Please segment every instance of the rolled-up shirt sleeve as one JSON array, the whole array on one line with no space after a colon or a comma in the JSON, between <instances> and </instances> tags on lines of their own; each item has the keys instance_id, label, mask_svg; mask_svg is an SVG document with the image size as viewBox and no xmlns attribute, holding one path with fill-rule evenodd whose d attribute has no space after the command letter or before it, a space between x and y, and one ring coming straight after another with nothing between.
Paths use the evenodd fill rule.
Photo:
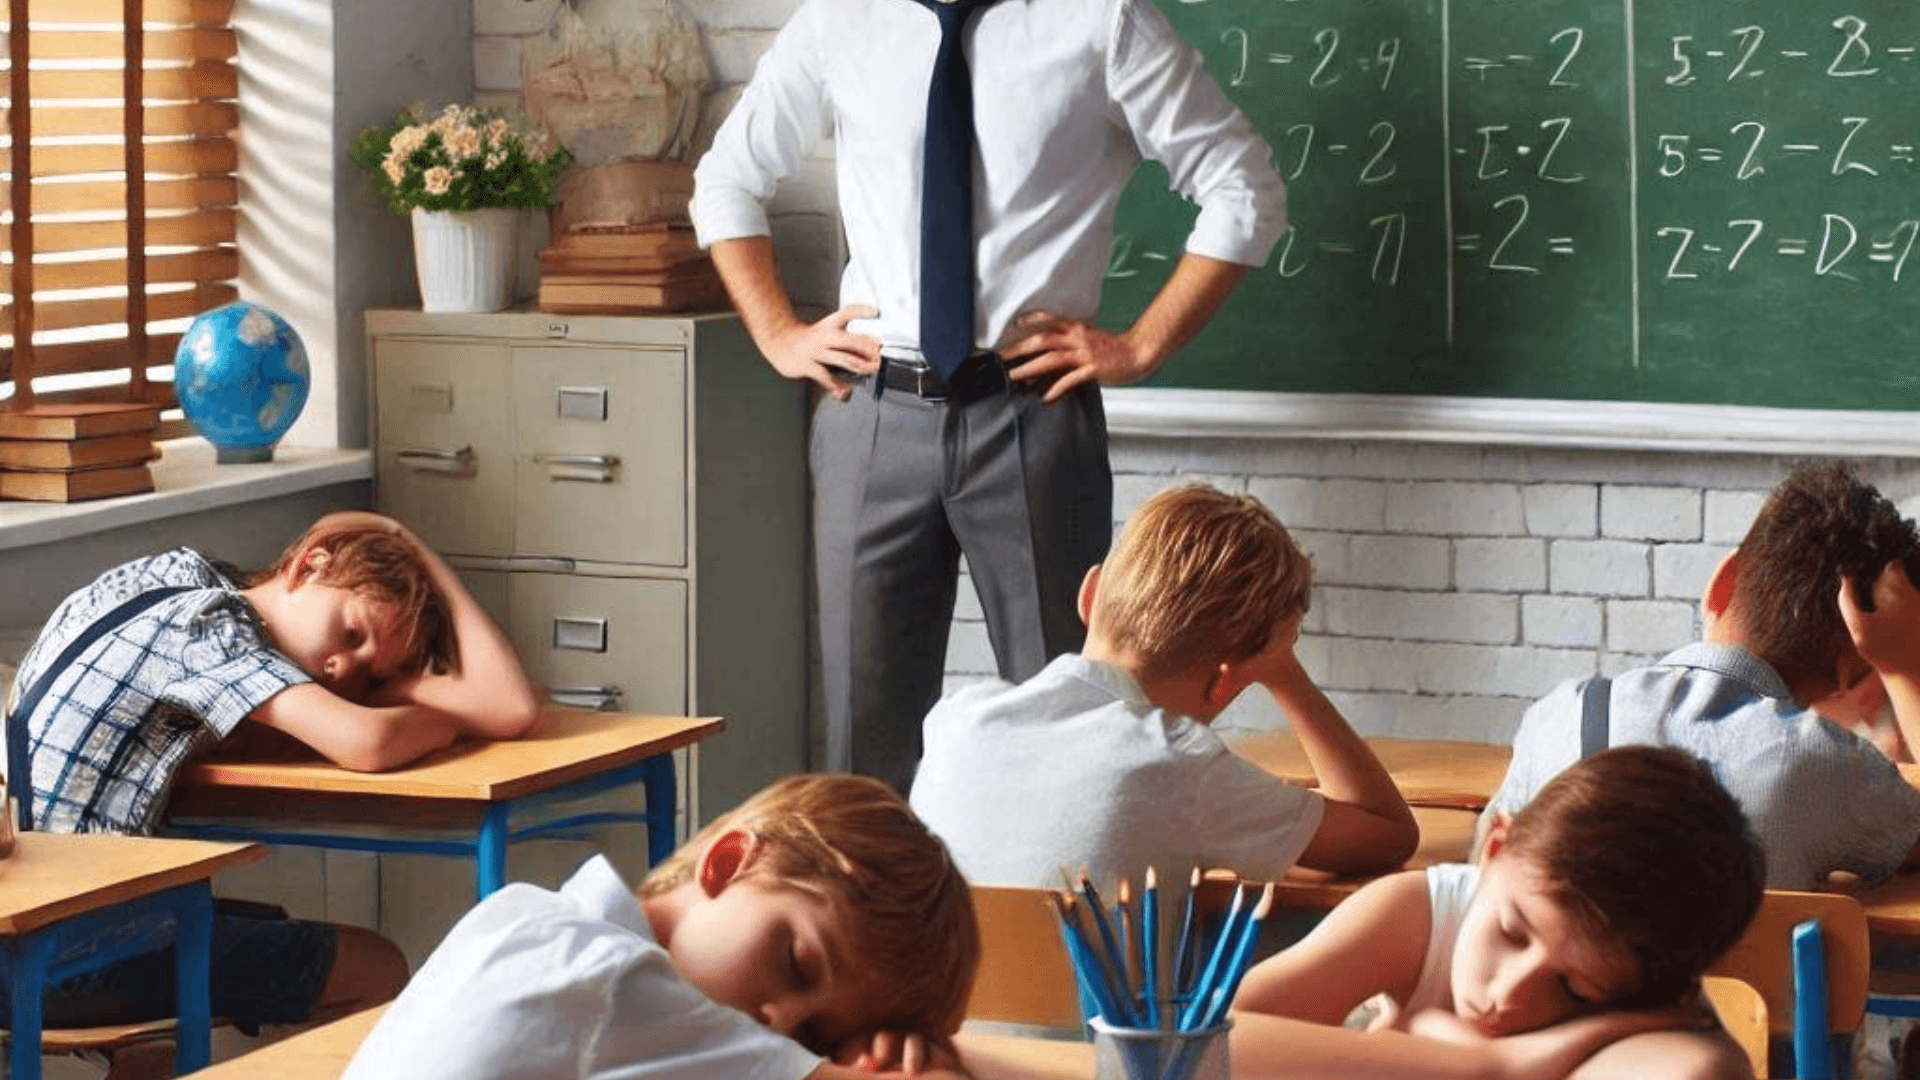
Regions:
<instances>
[{"instance_id":1,"label":"rolled-up shirt sleeve","mask_svg":"<svg viewBox=\"0 0 1920 1080\"><path fill-rule=\"evenodd\" d=\"M1271 149L1240 110L1229 101L1205 67L1199 53L1183 41L1153 4L1144 0L1124 0L1117 7L1108 67L1109 93L1119 107L1143 155L1168 167L1172 189L1199 205L1200 212L1185 247L1187 252L1249 266L1263 265L1287 226L1285 186L1272 163Z\"/></svg>"},{"instance_id":2,"label":"rolled-up shirt sleeve","mask_svg":"<svg viewBox=\"0 0 1920 1080\"><path fill-rule=\"evenodd\" d=\"M791 174L816 146L829 123L829 98L821 55L822 30L818 4L803 4L778 34L732 111L717 131L711 148L700 160L694 174L695 194L688 210L702 248L717 241L770 234L766 205L782 179Z\"/></svg>"}]
</instances>

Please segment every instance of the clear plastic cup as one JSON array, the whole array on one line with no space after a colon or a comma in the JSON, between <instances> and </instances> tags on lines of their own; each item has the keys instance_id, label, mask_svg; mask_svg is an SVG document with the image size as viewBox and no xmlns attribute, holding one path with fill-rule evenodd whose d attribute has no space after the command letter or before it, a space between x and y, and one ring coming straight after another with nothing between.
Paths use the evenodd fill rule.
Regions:
<instances>
[{"instance_id":1,"label":"clear plastic cup","mask_svg":"<svg viewBox=\"0 0 1920 1080\"><path fill-rule=\"evenodd\" d=\"M1094 1033L1095 1080L1228 1080L1230 1073L1227 1035L1233 1023L1230 1018L1216 1027L1190 1032L1116 1027L1097 1017L1089 1021Z\"/></svg>"}]
</instances>

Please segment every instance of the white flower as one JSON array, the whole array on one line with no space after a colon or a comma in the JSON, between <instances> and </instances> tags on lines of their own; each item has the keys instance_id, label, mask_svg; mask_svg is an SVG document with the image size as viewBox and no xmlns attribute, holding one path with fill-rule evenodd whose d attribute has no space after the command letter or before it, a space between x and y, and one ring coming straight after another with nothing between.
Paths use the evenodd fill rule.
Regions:
<instances>
[{"instance_id":1,"label":"white flower","mask_svg":"<svg viewBox=\"0 0 1920 1080\"><path fill-rule=\"evenodd\" d=\"M491 170L500 168L506 161L506 152L497 150L487 155L484 164L486 169Z\"/></svg>"},{"instance_id":2,"label":"white flower","mask_svg":"<svg viewBox=\"0 0 1920 1080\"><path fill-rule=\"evenodd\" d=\"M403 159L410 155L424 143L428 134L427 128L417 125L409 125L396 132L390 140L389 147L391 153Z\"/></svg>"},{"instance_id":3,"label":"white flower","mask_svg":"<svg viewBox=\"0 0 1920 1080\"><path fill-rule=\"evenodd\" d=\"M452 172L445 167L436 166L427 170L424 175L425 188L431 194L438 195L446 193L450 186L452 178Z\"/></svg>"},{"instance_id":4,"label":"white flower","mask_svg":"<svg viewBox=\"0 0 1920 1080\"><path fill-rule=\"evenodd\" d=\"M446 146L451 157L456 161L463 161L478 156L482 148L482 140L480 132L475 128L463 124L454 128L445 136Z\"/></svg>"},{"instance_id":5,"label":"white flower","mask_svg":"<svg viewBox=\"0 0 1920 1080\"><path fill-rule=\"evenodd\" d=\"M404 174L404 166L400 157L394 154L389 154L382 162L383 170L391 182L397 185L402 181Z\"/></svg>"},{"instance_id":6,"label":"white flower","mask_svg":"<svg viewBox=\"0 0 1920 1080\"><path fill-rule=\"evenodd\" d=\"M272 318L264 310L257 307L249 307L236 329L237 336L244 343L251 346L256 346L275 338L277 331Z\"/></svg>"},{"instance_id":7,"label":"white flower","mask_svg":"<svg viewBox=\"0 0 1920 1080\"><path fill-rule=\"evenodd\" d=\"M504 117L494 119L487 125L487 135L490 142L496 147L503 146L509 133L509 123Z\"/></svg>"}]
</instances>

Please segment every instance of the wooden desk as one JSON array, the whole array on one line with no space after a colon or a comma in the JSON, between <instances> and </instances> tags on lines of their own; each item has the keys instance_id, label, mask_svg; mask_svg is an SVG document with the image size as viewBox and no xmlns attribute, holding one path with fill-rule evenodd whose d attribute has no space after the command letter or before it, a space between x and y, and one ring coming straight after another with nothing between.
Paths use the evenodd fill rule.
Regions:
<instances>
[{"instance_id":1,"label":"wooden desk","mask_svg":"<svg viewBox=\"0 0 1920 1080\"><path fill-rule=\"evenodd\" d=\"M343 1074L352 1057L385 1010L385 1005L354 1014L238 1056L194 1074L194 1080L334 1080Z\"/></svg>"},{"instance_id":2,"label":"wooden desk","mask_svg":"<svg viewBox=\"0 0 1920 1080\"><path fill-rule=\"evenodd\" d=\"M6 957L11 998L9 1063L15 1080L38 1080L41 1064L43 992L49 983L91 971L126 957L173 944L177 957L179 1030L175 1065L181 1074L206 1066L210 1051L209 952L212 919L209 880L219 870L265 858L266 849L257 845L103 835L28 833L19 834L14 854L0 862L0 949Z\"/></svg>"},{"instance_id":3,"label":"wooden desk","mask_svg":"<svg viewBox=\"0 0 1920 1080\"><path fill-rule=\"evenodd\" d=\"M974 1080L1090 1080L1094 1072L1093 1045L1089 1042L1060 1041L1021 1037L964 1033L956 1039L963 1063Z\"/></svg>"},{"instance_id":4,"label":"wooden desk","mask_svg":"<svg viewBox=\"0 0 1920 1080\"><path fill-rule=\"evenodd\" d=\"M1410 805L1478 810L1484 807L1505 776L1511 757L1510 746L1473 742L1372 738L1366 740ZM1281 778L1314 787L1318 781L1296 736L1288 732L1234 740L1229 744L1233 750Z\"/></svg>"},{"instance_id":5,"label":"wooden desk","mask_svg":"<svg viewBox=\"0 0 1920 1080\"><path fill-rule=\"evenodd\" d=\"M1865 911L1870 934L1920 939L1920 873L1898 873L1885 882L1856 894Z\"/></svg>"},{"instance_id":6,"label":"wooden desk","mask_svg":"<svg viewBox=\"0 0 1920 1080\"><path fill-rule=\"evenodd\" d=\"M484 897L504 884L506 845L520 839L568 834L616 821L646 821L650 861L657 863L674 850L675 775L670 752L722 730L723 719L647 716L580 711L548 706L535 733L518 741L458 743L407 767L383 773L356 773L320 759L256 761L215 758L188 764L178 775L169 809L169 830L180 835L357 850L471 857L477 861L477 893ZM510 820L514 811L572 801L636 782L645 786L645 814L584 814L513 830ZM331 831L333 826L457 830L462 839L439 839Z\"/></svg>"},{"instance_id":7,"label":"wooden desk","mask_svg":"<svg viewBox=\"0 0 1920 1080\"><path fill-rule=\"evenodd\" d=\"M1420 829L1420 841L1415 853L1404 865L1403 869L1421 869L1437 863L1464 862L1469 858L1474 828L1479 815L1475 811L1443 807L1417 806L1411 809ZM1315 910L1328 910L1374 878L1370 877L1341 877L1295 866L1276 887L1276 902L1284 907Z\"/></svg>"},{"instance_id":8,"label":"wooden desk","mask_svg":"<svg viewBox=\"0 0 1920 1080\"><path fill-rule=\"evenodd\" d=\"M225 1061L194 1075L194 1080L338 1080L360 1046L385 1009L378 1006ZM964 1034L958 1040L963 1060L976 1080L1087 1080L1093 1073L1092 1043Z\"/></svg>"}]
</instances>

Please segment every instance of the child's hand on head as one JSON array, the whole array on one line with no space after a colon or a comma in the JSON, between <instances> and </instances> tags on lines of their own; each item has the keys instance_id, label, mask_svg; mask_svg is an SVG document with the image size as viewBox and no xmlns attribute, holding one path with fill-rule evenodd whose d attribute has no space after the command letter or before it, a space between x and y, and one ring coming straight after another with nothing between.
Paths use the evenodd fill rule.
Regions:
<instances>
[{"instance_id":1,"label":"child's hand on head","mask_svg":"<svg viewBox=\"0 0 1920 1080\"><path fill-rule=\"evenodd\" d=\"M1856 583L1843 579L1838 600L1841 612L1853 641L1861 656L1882 673L1920 678L1920 592L1909 579L1901 560L1888 562L1873 582L1870 597L1859 597L1856 592ZM1864 610L1859 602L1864 599L1871 600L1873 611Z\"/></svg>"}]
</instances>

